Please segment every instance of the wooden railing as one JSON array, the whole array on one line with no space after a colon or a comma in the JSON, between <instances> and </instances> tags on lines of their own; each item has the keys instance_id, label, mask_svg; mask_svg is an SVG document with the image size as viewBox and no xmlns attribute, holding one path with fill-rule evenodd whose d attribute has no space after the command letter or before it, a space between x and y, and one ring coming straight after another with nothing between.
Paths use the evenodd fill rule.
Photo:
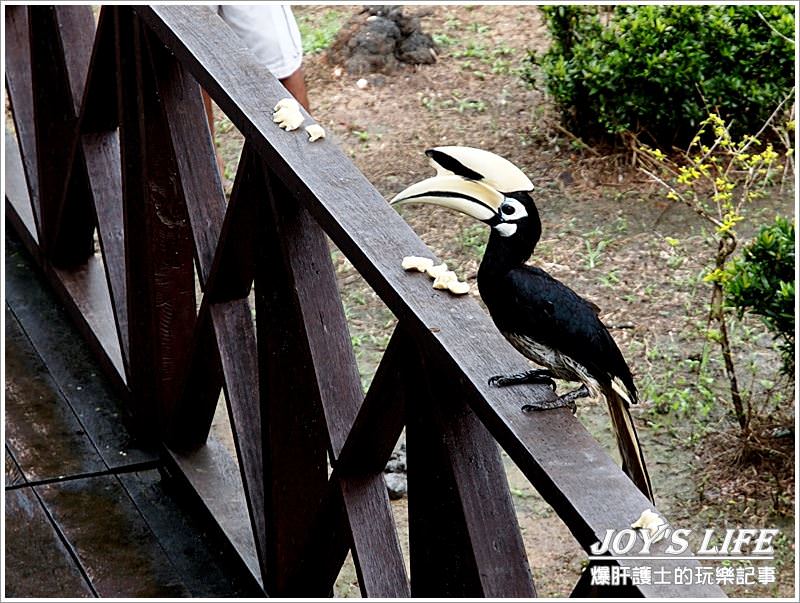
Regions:
<instances>
[{"instance_id":1,"label":"wooden railing","mask_svg":"<svg viewBox=\"0 0 800 603\"><path fill-rule=\"evenodd\" d=\"M327 596L351 549L364 596L535 596L535 590L497 445L501 445L587 550L610 528L627 528L650 504L568 410L524 414L519 408L545 395L542 387L490 389L488 375L527 366L473 300L434 293L423 279L407 278L400 266L401 257L431 253L365 178L330 141L307 144L304 133L280 131L271 120L272 108L287 92L242 45L222 21L204 6L103 7L97 25L88 6L6 7L6 81L16 132L7 136L6 215L73 316L111 380L128 401L142 432L165 444L165 454L246 558L270 595ZM363 393L325 235L336 244L400 321L367 393ZM199 88L203 87L246 138L230 201L224 199ZM409 495L410 581L381 472L404 426L407 432ZM228 406L242 481L207 438L221 388ZM648 596L723 596L715 586L641 585L614 592ZM229 502L243 489L245 512ZM593 593L582 579L573 595ZM254 282L255 321L247 299Z\"/></svg>"}]
</instances>

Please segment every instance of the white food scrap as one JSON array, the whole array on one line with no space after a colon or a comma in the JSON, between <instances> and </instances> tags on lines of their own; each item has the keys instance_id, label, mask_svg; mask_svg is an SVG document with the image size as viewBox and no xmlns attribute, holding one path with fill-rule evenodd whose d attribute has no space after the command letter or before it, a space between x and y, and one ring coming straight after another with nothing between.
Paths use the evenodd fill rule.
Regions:
<instances>
[{"instance_id":1,"label":"white food scrap","mask_svg":"<svg viewBox=\"0 0 800 603\"><path fill-rule=\"evenodd\" d=\"M304 119L299 107L299 103L293 98L281 99L275 106L273 116L273 120L280 127L288 131L296 130L303 123Z\"/></svg>"},{"instance_id":2,"label":"white food scrap","mask_svg":"<svg viewBox=\"0 0 800 603\"><path fill-rule=\"evenodd\" d=\"M420 272L425 272L433 266L433 260L427 258L415 256L407 256L403 258L402 267L405 270L416 270Z\"/></svg>"},{"instance_id":3,"label":"white food scrap","mask_svg":"<svg viewBox=\"0 0 800 603\"><path fill-rule=\"evenodd\" d=\"M457 276L455 272L447 270L439 273L435 278L432 286L434 289L443 290L449 289L448 288L449 283L454 282L458 282Z\"/></svg>"},{"instance_id":4,"label":"white food scrap","mask_svg":"<svg viewBox=\"0 0 800 603\"><path fill-rule=\"evenodd\" d=\"M403 258L402 266L405 271L414 270L427 273L433 280L432 288L439 290L446 290L455 295L464 295L470 291L470 286L468 283L459 281L455 272L448 269L448 266L444 263L434 266L432 259L414 256L407 256Z\"/></svg>"},{"instance_id":5,"label":"white food scrap","mask_svg":"<svg viewBox=\"0 0 800 603\"><path fill-rule=\"evenodd\" d=\"M441 274L448 271L448 267L446 263L441 264L429 267L426 272L431 278L436 279Z\"/></svg>"},{"instance_id":6,"label":"white food scrap","mask_svg":"<svg viewBox=\"0 0 800 603\"><path fill-rule=\"evenodd\" d=\"M464 295L470 291L470 286L467 282L463 282L456 280L448 282L447 288L450 292L455 295Z\"/></svg>"},{"instance_id":7,"label":"white food scrap","mask_svg":"<svg viewBox=\"0 0 800 603\"><path fill-rule=\"evenodd\" d=\"M306 126L305 129L309 136L309 142L313 142L321 138L325 138L325 132L323 128L318 124L311 124L313 125Z\"/></svg>"},{"instance_id":8,"label":"white food scrap","mask_svg":"<svg viewBox=\"0 0 800 603\"><path fill-rule=\"evenodd\" d=\"M649 509L646 509L635 522L631 524L631 527L635 529L640 529L648 532L650 537L653 538L664 527L668 525L665 519L663 518L657 513ZM656 542L664 537L664 531L658 537L653 539L653 542Z\"/></svg>"},{"instance_id":9,"label":"white food scrap","mask_svg":"<svg viewBox=\"0 0 800 603\"><path fill-rule=\"evenodd\" d=\"M287 108L299 109L299 104L297 100L292 97L280 99L273 109L273 112L277 112L279 110L283 108Z\"/></svg>"}]
</instances>

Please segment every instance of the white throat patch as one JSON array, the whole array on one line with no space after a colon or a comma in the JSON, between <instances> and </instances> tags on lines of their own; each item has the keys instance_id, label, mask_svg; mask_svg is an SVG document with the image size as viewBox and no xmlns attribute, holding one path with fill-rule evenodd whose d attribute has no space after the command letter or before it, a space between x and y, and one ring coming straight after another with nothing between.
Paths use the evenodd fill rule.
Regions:
<instances>
[{"instance_id":1,"label":"white throat patch","mask_svg":"<svg viewBox=\"0 0 800 603\"><path fill-rule=\"evenodd\" d=\"M517 224L502 222L493 227L497 230L501 236L506 237L513 235L517 229Z\"/></svg>"}]
</instances>

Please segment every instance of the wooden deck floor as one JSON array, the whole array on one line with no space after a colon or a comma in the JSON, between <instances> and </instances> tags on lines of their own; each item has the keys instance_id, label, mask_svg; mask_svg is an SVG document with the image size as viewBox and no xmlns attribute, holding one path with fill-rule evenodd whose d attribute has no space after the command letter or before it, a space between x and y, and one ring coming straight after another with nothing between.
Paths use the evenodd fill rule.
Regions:
<instances>
[{"instance_id":1,"label":"wooden deck floor","mask_svg":"<svg viewBox=\"0 0 800 603\"><path fill-rule=\"evenodd\" d=\"M5 597L227 597L264 596L254 580L174 480L170 478L159 452L137 440L127 428L123 408L91 359L88 350L46 288L13 235L6 232L5 385Z\"/></svg>"}]
</instances>

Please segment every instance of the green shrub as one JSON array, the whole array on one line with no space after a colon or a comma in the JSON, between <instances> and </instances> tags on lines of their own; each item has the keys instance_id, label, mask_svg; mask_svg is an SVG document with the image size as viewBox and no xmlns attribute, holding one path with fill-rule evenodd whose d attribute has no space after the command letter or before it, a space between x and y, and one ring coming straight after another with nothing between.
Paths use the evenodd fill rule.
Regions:
<instances>
[{"instance_id":1,"label":"green shrub","mask_svg":"<svg viewBox=\"0 0 800 603\"><path fill-rule=\"evenodd\" d=\"M794 84L794 7L782 5L691 6L541 6L552 38L551 48L542 55L532 54L532 62L540 66L547 88L564 115L567 127L578 134L592 138L628 131L648 136L660 146L684 145L712 109L727 121L733 120L734 134L758 131L775 107L790 93ZM526 77L534 80L535 70L528 70Z\"/></svg>"},{"instance_id":2,"label":"green shrub","mask_svg":"<svg viewBox=\"0 0 800 603\"><path fill-rule=\"evenodd\" d=\"M724 283L726 304L737 309L740 317L746 312L760 316L778 341L784 365L784 371L791 374L794 368L794 340L795 273L794 223L784 217L777 217L774 224L763 227L755 238L743 251L740 257L729 265Z\"/></svg>"}]
</instances>

